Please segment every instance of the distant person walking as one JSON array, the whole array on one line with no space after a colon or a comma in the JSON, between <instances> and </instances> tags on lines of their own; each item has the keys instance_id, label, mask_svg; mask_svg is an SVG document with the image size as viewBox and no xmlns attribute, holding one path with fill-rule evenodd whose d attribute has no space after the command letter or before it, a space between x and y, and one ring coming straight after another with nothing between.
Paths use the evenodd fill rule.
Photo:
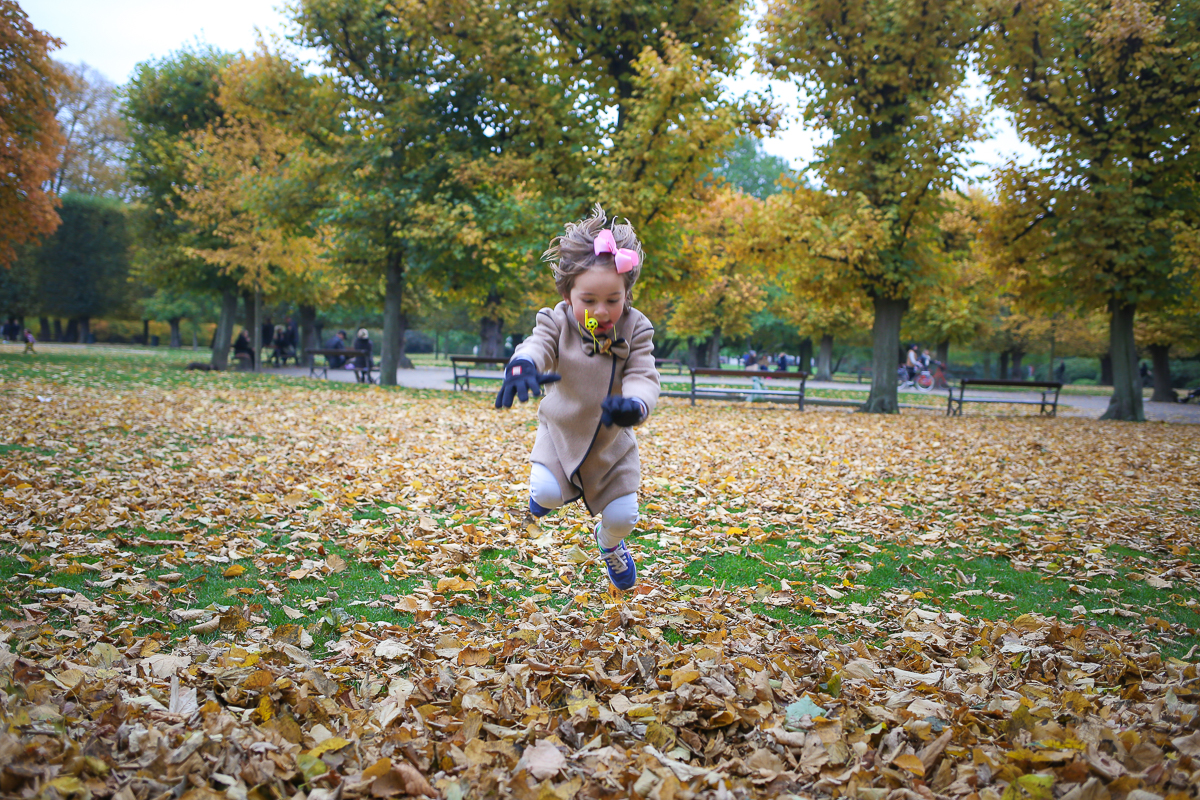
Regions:
<instances>
[{"instance_id":1,"label":"distant person walking","mask_svg":"<svg viewBox=\"0 0 1200 800\"><path fill-rule=\"evenodd\" d=\"M22 354L36 354L35 348L36 340L31 332L28 328L24 328L23 335L25 346Z\"/></svg>"}]
</instances>

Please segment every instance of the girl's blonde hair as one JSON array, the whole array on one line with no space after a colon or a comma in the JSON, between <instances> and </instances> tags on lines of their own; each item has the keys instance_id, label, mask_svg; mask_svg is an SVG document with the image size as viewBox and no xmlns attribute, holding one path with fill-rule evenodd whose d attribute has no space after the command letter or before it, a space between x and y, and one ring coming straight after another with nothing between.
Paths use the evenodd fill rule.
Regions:
<instances>
[{"instance_id":1,"label":"girl's blonde hair","mask_svg":"<svg viewBox=\"0 0 1200 800\"><path fill-rule=\"evenodd\" d=\"M593 267L607 267L615 270L615 255L610 253L595 254L594 241L598 233L606 227L607 217L598 203L593 209L592 216L566 225L564 234L553 239L548 250L543 254L543 260L551 264L557 290L561 296L569 295L577 277ZM626 290L626 301L631 300L631 291L640 274L644 257L640 243L632 226L627 222L619 225L614 219L611 229L617 247L637 251L639 263L628 272L622 274Z\"/></svg>"}]
</instances>

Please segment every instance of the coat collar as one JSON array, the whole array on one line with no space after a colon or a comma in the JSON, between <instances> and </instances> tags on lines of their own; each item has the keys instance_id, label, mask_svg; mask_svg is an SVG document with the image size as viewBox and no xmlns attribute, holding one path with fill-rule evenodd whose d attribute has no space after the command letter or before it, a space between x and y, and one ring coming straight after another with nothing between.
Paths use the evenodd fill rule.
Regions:
<instances>
[{"instance_id":1,"label":"coat collar","mask_svg":"<svg viewBox=\"0 0 1200 800\"><path fill-rule=\"evenodd\" d=\"M576 326L579 334L583 351L589 357L599 354L604 355L611 355L617 358L627 359L630 349L628 341L624 337L614 338L615 330L606 335L594 336L576 322Z\"/></svg>"},{"instance_id":2,"label":"coat collar","mask_svg":"<svg viewBox=\"0 0 1200 800\"><path fill-rule=\"evenodd\" d=\"M576 321L568 303L562 302L560 307L569 324L573 326L580 340L582 350L586 356L591 357L598 355L611 355L617 358L628 359L630 348L629 342L620 333L620 329L625 327L627 321L628 313L624 314L618 324L609 334L595 337Z\"/></svg>"}]
</instances>

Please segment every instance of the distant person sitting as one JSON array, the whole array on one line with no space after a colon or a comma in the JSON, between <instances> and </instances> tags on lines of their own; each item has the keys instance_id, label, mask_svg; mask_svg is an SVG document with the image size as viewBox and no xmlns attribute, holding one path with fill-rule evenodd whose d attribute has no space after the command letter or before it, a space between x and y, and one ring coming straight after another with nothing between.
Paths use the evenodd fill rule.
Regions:
<instances>
[{"instance_id":1,"label":"distant person sitting","mask_svg":"<svg viewBox=\"0 0 1200 800\"><path fill-rule=\"evenodd\" d=\"M1061 383L1065 383L1066 371L1065 361L1061 361L1057 368L1055 370L1055 380Z\"/></svg>"},{"instance_id":2,"label":"distant person sitting","mask_svg":"<svg viewBox=\"0 0 1200 800\"><path fill-rule=\"evenodd\" d=\"M341 350L346 349L346 331L340 330L325 343L323 349L332 350ZM339 369L345 364L346 360L345 356L335 355L326 357L328 367L332 369Z\"/></svg>"},{"instance_id":3,"label":"distant person sitting","mask_svg":"<svg viewBox=\"0 0 1200 800\"><path fill-rule=\"evenodd\" d=\"M789 360L786 353L780 353L777 359L777 371L784 372L788 372Z\"/></svg>"},{"instance_id":4,"label":"distant person sitting","mask_svg":"<svg viewBox=\"0 0 1200 800\"><path fill-rule=\"evenodd\" d=\"M255 363L255 356L252 344L246 331L243 329L235 340L233 347L235 358L246 361L252 369Z\"/></svg>"},{"instance_id":5,"label":"distant person sitting","mask_svg":"<svg viewBox=\"0 0 1200 800\"><path fill-rule=\"evenodd\" d=\"M367 329L362 328L358 331L352 349L363 352L355 357L354 364L355 369L360 371L357 376L358 382L368 382L368 371L373 368L372 345Z\"/></svg>"}]
</instances>

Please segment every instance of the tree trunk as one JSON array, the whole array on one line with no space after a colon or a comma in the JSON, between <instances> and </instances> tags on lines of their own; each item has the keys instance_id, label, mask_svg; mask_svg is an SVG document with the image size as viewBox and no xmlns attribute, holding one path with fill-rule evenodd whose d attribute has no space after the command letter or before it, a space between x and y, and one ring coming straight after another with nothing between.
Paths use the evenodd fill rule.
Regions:
<instances>
[{"instance_id":1,"label":"tree trunk","mask_svg":"<svg viewBox=\"0 0 1200 800\"><path fill-rule=\"evenodd\" d=\"M1055 381L1054 373L1055 365L1056 337L1052 332L1050 339L1049 359L1048 361L1046 381Z\"/></svg>"},{"instance_id":2,"label":"tree trunk","mask_svg":"<svg viewBox=\"0 0 1200 800\"><path fill-rule=\"evenodd\" d=\"M707 341L707 356L705 362L706 366L716 369L720 368L720 351L722 344L722 331L720 326L717 326Z\"/></svg>"},{"instance_id":3,"label":"tree trunk","mask_svg":"<svg viewBox=\"0 0 1200 800\"><path fill-rule=\"evenodd\" d=\"M395 386L397 382L397 373L403 353L404 321L402 311L402 306L404 279L404 267L401 253L397 251L389 251L387 258L385 278L384 327L380 362L379 385L384 386Z\"/></svg>"},{"instance_id":4,"label":"tree trunk","mask_svg":"<svg viewBox=\"0 0 1200 800\"><path fill-rule=\"evenodd\" d=\"M503 343L502 326L503 322L500 318L484 316L480 321L480 356L494 358L503 357Z\"/></svg>"},{"instance_id":5,"label":"tree trunk","mask_svg":"<svg viewBox=\"0 0 1200 800\"><path fill-rule=\"evenodd\" d=\"M43 316L39 318L39 329L38 338L42 341L49 341L52 336L50 322L49 318Z\"/></svg>"},{"instance_id":6,"label":"tree trunk","mask_svg":"<svg viewBox=\"0 0 1200 800\"><path fill-rule=\"evenodd\" d=\"M142 345L150 345L150 336L149 329L150 319L143 319L143 324Z\"/></svg>"},{"instance_id":7,"label":"tree trunk","mask_svg":"<svg viewBox=\"0 0 1200 800\"><path fill-rule=\"evenodd\" d=\"M669 338L664 337L664 342L660 345L657 341L655 344L655 354L656 358L670 358L672 353L679 345L681 340L673 337Z\"/></svg>"},{"instance_id":8,"label":"tree trunk","mask_svg":"<svg viewBox=\"0 0 1200 800\"><path fill-rule=\"evenodd\" d=\"M1110 358L1114 391L1108 408L1100 419L1134 421L1145 421L1140 377L1138 373L1134 327L1136 304L1124 304L1112 299L1110 303Z\"/></svg>"},{"instance_id":9,"label":"tree trunk","mask_svg":"<svg viewBox=\"0 0 1200 800\"><path fill-rule=\"evenodd\" d=\"M254 373L261 372L261 356L263 348L262 333L262 307L261 290L256 290L253 296L253 333L252 337L253 347L252 364Z\"/></svg>"},{"instance_id":10,"label":"tree trunk","mask_svg":"<svg viewBox=\"0 0 1200 800\"><path fill-rule=\"evenodd\" d=\"M944 365L948 368L948 355L950 343L949 340L943 340L937 344L935 359Z\"/></svg>"},{"instance_id":11,"label":"tree trunk","mask_svg":"<svg viewBox=\"0 0 1200 800\"><path fill-rule=\"evenodd\" d=\"M313 357L304 351L319 348L319 339L316 327L316 310L314 305L299 305L300 341L296 344L299 347L303 365L311 368Z\"/></svg>"},{"instance_id":12,"label":"tree trunk","mask_svg":"<svg viewBox=\"0 0 1200 800\"><path fill-rule=\"evenodd\" d=\"M871 390L866 403L858 410L870 413L898 413L897 389L900 346L900 324L910 302L906 299L895 299L879 296L874 299L874 311Z\"/></svg>"},{"instance_id":13,"label":"tree trunk","mask_svg":"<svg viewBox=\"0 0 1200 800\"><path fill-rule=\"evenodd\" d=\"M992 378L992 362L990 353L985 353L983 359L983 378Z\"/></svg>"},{"instance_id":14,"label":"tree trunk","mask_svg":"<svg viewBox=\"0 0 1200 800\"><path fill-rule=\"evenodd\" d=\"M235 290L227 289L221 294L221 309L212 344L211 365L215 370L225 370L228 365L233 330L238 307L238 296Z\"/></svg>"},{"instance_id":15,"label":"tree trunk","mask_svg":"<svg viewBox=\"0 0 1200 800\"><path fill-rule=\"evenodd\" d=\"M1106 386L1114 386L1113 360L1111 353L1100 356L1100 374L1099 385ZM1110 322L1110 340L1111 338L1111 320Z\"/></svg>"},{"instance_id":16,"label":"tree trunk","mask_svg":"<svg viewBox=\"0 0 1200 800\"><path fill-rule=\"evenodd\" d=\"M63 331L61 319L57 318L53 318L53 337L55 341L63 341Z\"/></svg>"},{"instance_id":17,"label":"tree trunk","mask_svg":"<svg viewBox=\"0 0 1200 800\"><path fill-rule=\"evenodd\" d=\"M1024 380L1025 376L1022 370L1022 364L1024 355L1023 351L1014 349L1012 356L1013 360L1013 364L1012 366L1014 379L1019 380Z\"/></svg>"},{"instance_id":18,"label":"tree trunk","mask_svg":"<svg viewBox=\"0 0 1200 800\"><path fill-rule=\"evenodd\" d=\"M1004 380L1010 379L1011 375L1009 368L1010 353L1006 350L1001 353L999 359L999 379Z\"/></svg>"},{"instance_id":19,"label":"tree trunk","mask_svg":"<svg viewBox=\"0 0 1200 800\"><path fill-rule=\"evenodd\" d=\"M816 380L821 381L832 381L831 363L834 337L829 334L824 334L821 338L818 351ZM801 364L800 371L807 371Z\"/></svg>"},{"instance_id":20,"label":"tree trunk","mask_svg":"<svg viewBox=\"0 0 1200 800\"><path fill-rule=\"evenodd\" d=\"M813 354L813 345L811 337L805 337L800 343L797 358L799 370L805 372L811 372L812 368Z\"/></svg>"},{"instance_id":21,"label":"tree trunk","mask_svg":"<svg viewBox=\"0 0 1200 800\"><path fill-rule=\"evenodd\" d=\"M169 344L170 348L177 349L182 348L181 323L181 317L176 317L167 320L170 327L170 340Z\"/></svg>"},{"instance_id":22,"label":"tree trunk","mask_svg":"<svg viewBox=\"0 0 1200 800\"><path fill-rule=\"evenodd\" d=\"M702 354L704 346L704 341L698 341L692 337L688 337L687 342L687 347L688 353L686 361L688 366L694 368L701 367L703 363Z\"/></svg>"},{"instance_id":23,"label":"tree trunk","mask_svg":"<svg viewBox=\"0 0 1200 800\"><path fill-rule=\"evenodd\" d=\"M1151 402L1167 402L1172 403L1177 402L1177 397L1172 386L1169 357L1170 345L1150 345L1149 350L1151 355L1153 370L1153 386L1154 390L1151 398Z\"/></svg>"},{"instance_id":24,"label":"tree trunk","mask_svg":"<svg viewBox=\"0 0 1200 800\"><path fill-rule=\"evenodd\" d=\"M191 328L192 338L192 350L193 352L198 350L198 327L197 323L193 319Z\"/></svg>"},{"instance_id":25,"label":"tree trunk","mask_svg":"<svg viewBox=\"0 0 1200 800\"><path fill-rule=\"evenodd\" d=\"M77 342L86 345L90 331L90 320L88 316L82 316L78 318L78 331Z\"/></svg>"},{"instance_id":26,"label":"tree trunk","mask_svg":"<svg viewBox=\"0 0 1200 800\"><path fill-rule=\"evenodd\" d=\"M77 318L70 318L68 322L66 330L60 340L66 342L78 342L78 329L79 327Z\"/></svg>"}]
</instances>

